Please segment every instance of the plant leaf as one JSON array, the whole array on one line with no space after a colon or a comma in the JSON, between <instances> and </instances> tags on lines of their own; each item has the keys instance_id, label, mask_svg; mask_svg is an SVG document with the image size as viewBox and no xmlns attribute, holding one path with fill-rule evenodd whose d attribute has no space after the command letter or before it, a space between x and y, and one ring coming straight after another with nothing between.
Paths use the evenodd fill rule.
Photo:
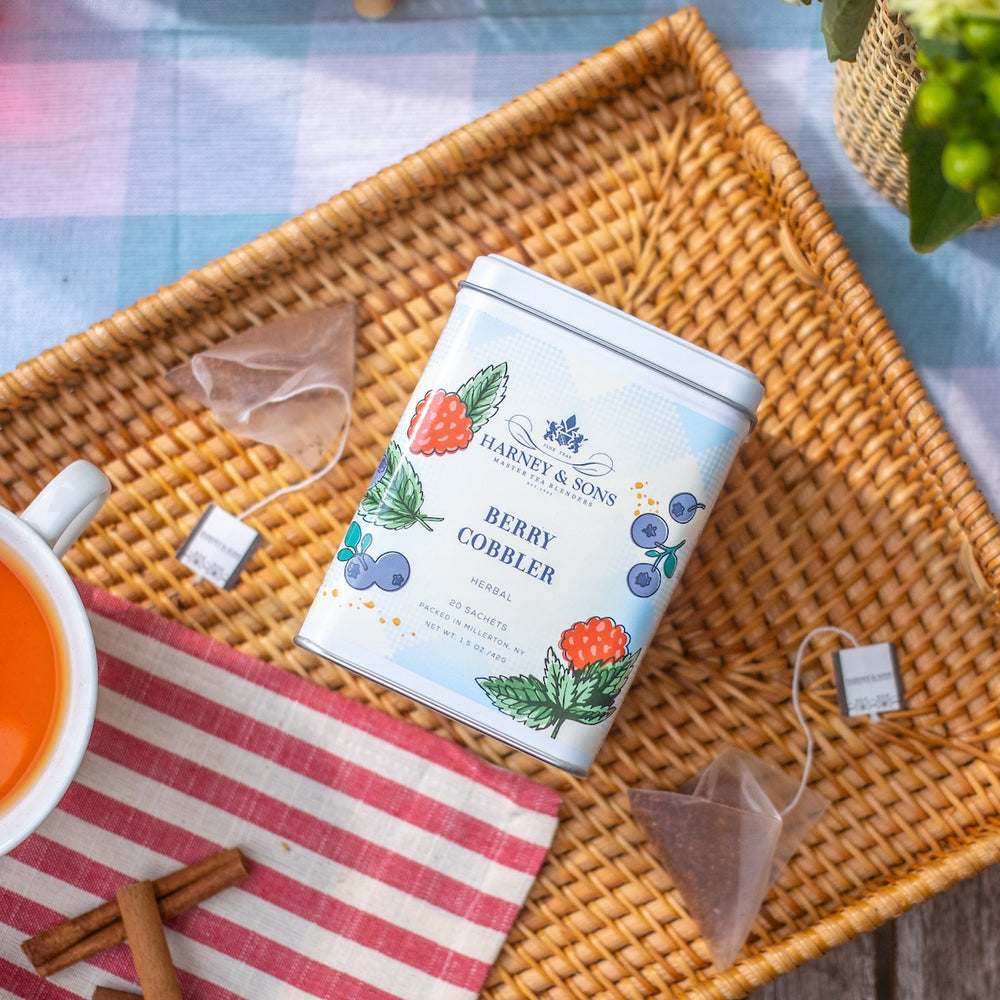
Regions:
<instances>
[{"instance_id":1,"label":"plant leaf","mask_svg":"<svg viewBox=\"0 0 1000 1000\"><path fill-rule=\"evenodd\" d=\"M377 506L387 489L392 479L404 461L406 461L398 444L394 441L390 441L383 456L384 468L379 476L370 483L362 499L362 503Z\"/></svg>"},{"instance_id":2,"label":"plant leaf","mask_svg":"<svg viewBox=\"0 0 1000 1000\"><path fill-rule=\"evenodd\" d=\"M546 692L553 705L564 709L568 707L573 697L573 689L570 674L570 668L563 664L554 649L550 647L546 656L544 678L544 684Z\"/></svg>"},{"instance_id":3,"label":"plant leaf","mask_svg":"<svg viewBox=\"0 0 1000 1000\"><path fill-rule=\"evenodd\" d=\"M376 522L390 530L396 530L409 527L419 520L424 497L421 483L416 476L397 475L392 482L383 497L376 513Z\"/></svg>"},{"instance_id":4,"label":"plant leaf","mask_svg":"<svg viewBox=\"0 0 1000 1000\"><path fill-rule=\"evenodd\" d=\"M476 678L477 683L499 710L533 729L542 730L551 726L558 720L559 716L542 680L532 675L517 675Z\"/></svg>"},{"instance_id":5,"label":"plant leaf","mask_svg":"<svg viewBox=\"0 0 1000 1000\"><path fill-rule=\"evenodd\" d=\"M904 126L902 145L907 155L909 184L908 211L910 218L910 243L919 252L926 254L956 236L980 220L981 216L973 194L961 191L946 182L941 171L941 157L946 138L941 130L919 126L911 111Z\"/></svg>"},{"instance_id":6,"label":"plant leaf","mask_svg":"<svg viewBox=\"0 0 1000 1000\"><path fill-rule=\"evenodd\" d=\"M567 711L568 718L585 725L594 725L604 721L614 713L616 700L628 679L638 656L637 651L618 660L595 663L573 673L573 700Z\"/></svg>"},{"instance_id":7,"label":"plant leaf","mask_svg":"<svg viewBox=\"0 0 1000 1000\"><path fill-rule=\"evenodd\" d=\"M359 513L365 520L392 531L407 528L418 522L429 530L433 530L428 522L443 520L438 517L430 517L422 513L424 497L421 481L409 460L404 457L397 443L391 442L386 452L387 466L379 481L369 486L359 505Z\"/></svg>"},{"instance_id":8,"label":"plant leaf","mask_svg":"<svg viewBox=\"0 0 1000 1000\"><path fill-rule=\"evenodd\" d=\"M613 714L616 700L623 689L639 656L638 651L618 660L599 662L578 670L565 665L550 646L547 654L543 679L532 675L478 677L476 681L499 710L538 731L554 725L553 738L564 721L572 720L589 726L603 722Z\"/></svg>"},{"instance_id":9,"label":"plant leaf","mask_svg":"<svg viewBox=\"0 0 1000 1000\"><path fill-rule=\"evenodd\" d=\"M496 413L505 395L507 380L507 367L506 363L485 367L469 380L459 389L457 394L464 404L471 422L471 429L474 434Z\"/></svg>"},{"instance_id":10,"label":"plant leaf","mask_svg":"<svg viewBox=\"0 0 1000 1000\"><path fill-rule=\"evenodd\" d=\"M828 58L831 62L840 60L855 61L861 38L874 12L875 0L824 0L821 21L822 32L825 38Z\"/></svg>"},{"instance_id":11,"label":"plant leaf","mask_svg":"<svg viewBox=\"0 0 1000 1000\"><path fill-rule=\"evenodd\" d=\"M356 546L361 537L361 528L356 521L353 520L347 531L344 543L345 548L353 550Z\"/></svg>"},{"instance_id":12,"label":"plant leaf","mask_svg":"<svg viewBox=\"0 0 1000 1000\"><path fill-rule=\"evenodd\" d=\"M586 725L597 725L609 718L614 713L614 703L608 705L602 704L583 704L575 706L570 717L573 721Z\"/></svg>"},{"instance_id":13,"label":"plant leaf","mask_svg":"<svg viewBox=\"0 0 1000 1000\"><path fill-rule=\"evenodd\" d=\"M921 53L931 61L946 60L964 61L964 48L958 39L939 38L921 33L915 32L917 46Z\"/></svg>"}]
</instances>

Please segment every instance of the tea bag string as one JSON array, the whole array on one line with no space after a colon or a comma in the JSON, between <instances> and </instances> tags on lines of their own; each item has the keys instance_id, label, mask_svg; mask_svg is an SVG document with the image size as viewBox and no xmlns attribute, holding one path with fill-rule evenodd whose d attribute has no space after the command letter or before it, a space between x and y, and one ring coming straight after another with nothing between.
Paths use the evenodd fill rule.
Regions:
<instances>
[{"instance_id":1,"label":"tea bag string","mask_svg":"<svg viewBox=\"0 0 1000 1000\"><path fill-rule=\"evenodd\" d=\"M798 804L807 787L814 755L814 740L802 710L800 696L802 666L806 649L814 638L822 634L833 633L847 640L855 647L860 646L857 640L850 632L835 626L820 626L810 631L803 639L799 646L794 663L792 687L792 704L798 722L806 738L806 756L801 780L796 793L791 802L780 812L782 817L788 815Z\"/></svg>"},{"instance_id":2,"label":"tea bag string","mask_svg":"<svg viewBox=\"0 0 1000 1000\"><path fill-rule=\"evenodd\" d=\"M348 402L345 420L336 450L332 458L320 468L302 481L297 482L286 485L258 500L240 514L236 515L237 519L242 521L279 497L304 488L319 480L331 471L341 459L345 448L351 421L351 408ZM346 400L346 394L341 391Z\"/></svg>"}]
</instances>

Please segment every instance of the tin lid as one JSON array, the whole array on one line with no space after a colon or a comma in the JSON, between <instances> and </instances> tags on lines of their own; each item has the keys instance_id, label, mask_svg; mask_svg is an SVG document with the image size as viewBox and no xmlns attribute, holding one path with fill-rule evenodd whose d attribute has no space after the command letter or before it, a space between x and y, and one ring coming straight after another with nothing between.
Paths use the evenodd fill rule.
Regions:
<instances>
[{"instance_id":1,"label":"tin lid","mask_svg":"<svg viewBox=\"0 0 1000 1000\"><path fill-rule=\"evenodd\" d=\"M492 254L476 259L463 285L496 297L617 352L732 406L742 412L752 424L765 389L752 372L730 361L533 270L499 255Z\"/></svg>"}]
</instances>

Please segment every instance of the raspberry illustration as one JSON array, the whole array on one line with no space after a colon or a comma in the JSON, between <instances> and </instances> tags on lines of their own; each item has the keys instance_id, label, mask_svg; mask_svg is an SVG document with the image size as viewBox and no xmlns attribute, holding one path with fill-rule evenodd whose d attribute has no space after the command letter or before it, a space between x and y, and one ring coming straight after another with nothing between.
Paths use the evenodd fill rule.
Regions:
<instances>
[{"instance_id":1,"label":"raspberry illustration","mask_svg":"<svg viewBox=\"0 0 1000 1000\"><path fill-rule=\"evenodd\" d=\"M623 627L616 624L611 618L599 618L595 616L584 622L578 622L561 634L559 647L567 663L575 669L580 670L593 664L614 661L626 656L630 637Z\"/></svg>"},{"instance_id":2,"label":"raspberry illustration","mask_svg":"<svg viewBox=\"0 0 1000 1000\"><path fill-rule=\"evenodd\" d=\"M472 440L473 429L466 405L457 393L451 393L440 389L428 391L417 405L407 431L410 442L409 448L412 453L427 455L452 453L466 448Z\"/></svg>"},{"instance_id":3,"label":"raspberry illustration","mask_svg":"<svg viewBox=\"0 0 1000 1000\"><path fill-rule=\"evenodd\" d=\"M427 456L453 453L467 448L476 432L494 416L505 396L508 376L506 362L482 367L453 393L441 388L427 392L417 405L407 430L410 452Z\"/></svg>"}]
</instances>

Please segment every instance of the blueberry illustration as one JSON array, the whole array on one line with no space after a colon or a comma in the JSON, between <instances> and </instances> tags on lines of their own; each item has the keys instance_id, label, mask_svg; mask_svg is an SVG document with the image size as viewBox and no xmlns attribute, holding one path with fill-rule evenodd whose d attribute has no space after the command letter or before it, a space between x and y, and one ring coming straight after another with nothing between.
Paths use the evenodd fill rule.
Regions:
<instances>
[{"instance_id":1,"label":"blueberry illustration","mask_svg":"<svg viewBox=\"0 0 1000 1000\"><path fill-rule=\"evenodd\" d=\"M668 533L668 526L662 517L653 513L646 513L635 518L631 527L631 537L634 543L640 547L649 548L662 544L666 540Z\"/></svg>"},{"instance_id":2,"label":"blueberry illustration","mask_svg":"<svg viewBox=\"0 0 1000 1000\"><path fill-rule=\"evenodd\" d=\"M642 598L650 597L658 590L661 583L661 574L657 568L649 564L640 564L632 566L627 575L628 588L636 596Z\"/></svg>"},{"instance_id":3,"label":"blueberry illustration","mask_svg":"<svg viewBox=\"0 0 1000 1000\"><path fill-rule=\"evenodd\" d=\"M349 586L357 590L366 590L376 582L376 562L364 552L353 555L348 561L345 567L345 578Z\"/></svg>"},{"instance_id":4,"label":"blueberry illustration","mask_svg":"<svg viewBox=\"0 0 1000 1000\"><path fill-rule=\"evenodd\" d=\"M388 459L386 454L383 454L370 480L368 488L371 489L377 485L387 470L388 464Z\"/></svg>"},{"instance_id":5,"label":"blueberry illustration","mask_svg":"<svg viewBox=\"0 0 1000 1000\"><path fill-rule=\"evenodd\" d=\"M394 591L399 589L407 583L410 573L410 566L408 561L402 553L395 551L389 551L379 556L374 565L374 579L379 588L385 591Z\"/></svg>"},{"instance_id":6,"label":"blueberry illustration","mask_svg":"<svg viewBox=\"0 0 1000 1000\"><path fill-rule=\"evenodd\" d=\"M691 521L698 509L705 509L705 505L699 502L694 495L689 492L682 492L675 495L669 503L670 516L678 523L685 524Z\"/></svg>"}]
</instances>

